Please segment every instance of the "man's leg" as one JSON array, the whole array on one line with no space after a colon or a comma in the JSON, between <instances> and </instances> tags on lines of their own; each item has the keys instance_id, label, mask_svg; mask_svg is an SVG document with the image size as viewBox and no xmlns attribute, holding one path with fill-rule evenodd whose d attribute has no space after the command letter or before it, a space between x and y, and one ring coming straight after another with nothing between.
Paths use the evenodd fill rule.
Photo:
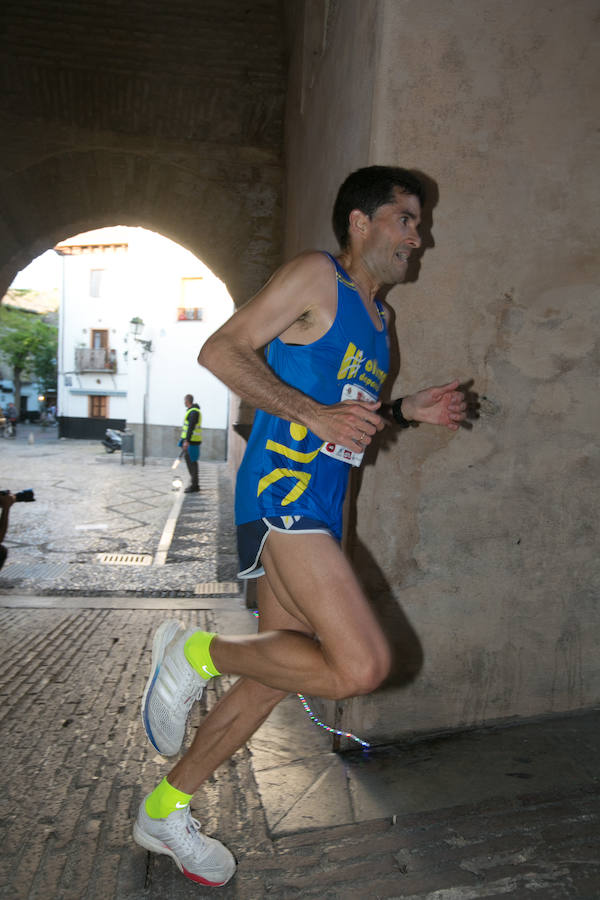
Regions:
<instances>
[{"instance_id":1,"label":"man's leg","mask_svg":"<svg viewBox=\"0 0 600 900\"><path fill-rule=\"evenodd\" d=\"M390 662L389 646L351 569L336 542L327 535L284 535L272 531L261 554L267 576L259 581L259 634L233 638L217 636L210 645L211 656L219 672L242 675L201 724L191 747L166 778L171 785L191 795L217 766L243 745L266 718L277 703L291 691L336 698L373 690L388 673Z\"/></svg>"},{"instance_id":2,"label":"man's leg","mask_svg":"<svg viewBox=\"0 0 600 900\"><path fill-rule=\"evenodd\" d=\"M142 717L148 738L158 751L169 757L178 753L184 736L186 720L194 700L200 696L207 680L219 674L236 674L260 683L263 687L286 693L295 691L336 699L366 693L375 689L388 674L390 666L390 649L351 567L334 538L324 533L289 534L272 531L261 553L271 597L289 617L288 624L266 629L264 623L259 634L236 637L216 635L200 630L182 630L176 621L165 622L154 635L153 666L142 700Z\"/></svg>"},{"instance_id":3,"label":"man's leg","mask_svg":"<svg viewBox=\"0 0 600 900\"><path fill-rule=\"evenodd\" d=\"M235 872L235 861L230 852L220 842L201 834L190 812L189 803L191 796L216 767L242 746L275 706L286 694L241 677L203 720L188 751L168 776L141 804L134 828L134 838L138 844L153 852L170 855L188 878L199 883L216 885L225 884ZM264 577L259 580L258 594L259 612L259 630L297 628L301 630L305 627L282 609Z\"/></svg>"},{"instance_id":4,"label":"man's leg","mask_svg":"<svg viewBox=\"0 0 600 900\"><path fill-rule=\"evenodd\" d=\"M262 553L262 560L272 589L282 607L292 616L305 624L308 632L317 635L317 642L298 632L277 630L244 637L216 636L210 646L210 654L217 669L223 673L244 675L278 690L300 692L335 699L371 692L387 676L391 662L389 645L348 561L334 538L325 534L287 534L271 531Z\"/></svg>"},{"instance_id":5,"label":"man's leg","mask_svg":"<svg viewBox=\"0 0 600 900\"><path fill-rule=\"evenodd\" d=\"M196 668L189 663L188 646L197 636L208 654L206 663L222 673L245 675L228 691L202 723L188 752L154 791L142 802L134 830L134 840L153 852L170 854L188 877L203 883L224 884L232 875L236 865L229 851L219 842L202 835L194 825L189 805L192 795L217 766L247 740L274 707L290 690L339 697L372 690L386 675L390 664L389 647L358 583L338 544L328 534L288 535L272 532L268 538L262 556L266 574L258 597L263 616L259 634L235 638L215 637L210 645L204 632L193 633L185 645L184 681Z\"/></svg>"},{"instance_id":6,"label":"man's leg","mask_svg":"<svg viewBox=\"0 0 600 900\"><path fill-rule=\"evenodd\" d=\"M190 476L191 482L189 486L185 490L185 492L199 492L199 470L197 457L195 461L190 458L189 448L184 455L187 468Z\"/></svg>"},{"instance_id":7,"label":"man's leg","mask_svg":"<svg viewBox=\"0 0 600 900\"><path fill-rule=\"evenodd\" d=\"M265 720L276 705L287 696L287 692L271 688L251 679L240 677L204 718L189 749L167 776L169 783L185 793L193 794L218 766L244 745ZM275 630L291 630L308 635L308 626L292 616L279 604L266 577L261 577L257 583L257 600L259 613L258 628L259 634Z\"/></svg>"}]
</instances>

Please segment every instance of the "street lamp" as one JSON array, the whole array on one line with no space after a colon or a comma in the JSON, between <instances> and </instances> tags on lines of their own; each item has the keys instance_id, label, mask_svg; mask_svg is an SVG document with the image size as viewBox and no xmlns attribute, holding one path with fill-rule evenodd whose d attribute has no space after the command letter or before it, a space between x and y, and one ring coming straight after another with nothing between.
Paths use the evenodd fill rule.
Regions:
<instances>
[{"instance_id":1,"label":"street lamp","mask_svg":"<svg viewBox=\"0 0 600 900\"><path fill-rule=\"evenodd\" d=\"M142 356L146 364L146 368L145 391L143 401L142 443L142 466L145 466L146 446L146 430L147 410L149 387L149 356L153 350L151 340L144 340L139 337L144 327L144 322L141 317L135 316L130 321L130 331L135 341L142 346Z\"/></svg>"},{"instance_id":2,"label":"street lamp","mask_svg":"<svg viewBox=\"0 0 600 900\"><path fill-rule=\"evenodd\" d=\"M138 337L145 326L143 318L135 316L130 321L130 331L136 341L142 345L144 352L148 353L152 352L152 342L149 340L144 340Z\"/></svg>"}]
</instances>

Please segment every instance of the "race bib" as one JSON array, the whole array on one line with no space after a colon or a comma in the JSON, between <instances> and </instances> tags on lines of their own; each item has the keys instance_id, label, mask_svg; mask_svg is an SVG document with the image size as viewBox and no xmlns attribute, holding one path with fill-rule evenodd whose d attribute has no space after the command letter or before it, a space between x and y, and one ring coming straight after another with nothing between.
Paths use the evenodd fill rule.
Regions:
<instances>
[{"instance_id":1,"label":"race bib","mask_svg":"<svg viewBox=\"0 0 600 900\"><path fill-rule=\"evenodd\" d=\"M321 452L327 455L353 466L360 466L364 456L364 451L357 453L341 445L333 443L325 443L320 449ZM341 396L341 401L352 400L356 400L370 402L376 402L377 398L356 384L346 383L343 388Z\"/></svg>"}]
</instances>

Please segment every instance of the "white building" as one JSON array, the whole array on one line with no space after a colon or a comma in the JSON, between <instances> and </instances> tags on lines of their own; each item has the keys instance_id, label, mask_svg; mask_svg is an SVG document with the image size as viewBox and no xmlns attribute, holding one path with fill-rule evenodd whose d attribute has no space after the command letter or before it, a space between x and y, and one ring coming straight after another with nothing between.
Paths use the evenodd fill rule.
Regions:
<instances>
[{"instance_id":1,"label":"white building","mask_svg":"<svg viewBox=\"0 0 600 900\"><path fill-rule=\"evenodd\" d=\"M61 437L101 438L107 426L133 431L135 457L174 456L185 409L182 397L190 392L201 407L203 430L202 458L225 459L228 415L228 390L196 361L203 342L233 313L233 303L223 284L190 252L166 238L144 229L119 226L80 234L62 242L54 248L62 257L63 273L59 328L58 416ZM136 338L132 333L132 320L145 323Z\"/></svg>"}]
</instances>

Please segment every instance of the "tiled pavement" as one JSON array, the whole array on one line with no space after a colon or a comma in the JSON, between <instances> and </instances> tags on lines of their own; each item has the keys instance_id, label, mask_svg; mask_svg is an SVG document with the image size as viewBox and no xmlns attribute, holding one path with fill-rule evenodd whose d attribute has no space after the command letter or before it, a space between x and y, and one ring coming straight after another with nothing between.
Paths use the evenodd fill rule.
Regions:
<instances>
[{"instance_id":1,"label":"tiled pavement","mask_svg":"<svg viewBox=\"0 0 600 900\"><path fill-rule=\"evenodd\" d=\"M231 884L217 893L224 898L384 898L570 897L591 900L600 896L598 748L599 716L590 715L554 722L554 741L536 725L376 752L370 760L354 755L339 764L356 783L372 765L370 789L395 795L398 813L381 815L343 817L348 799L318 784L320 769L337 763L293 698L279 715L257 735L254 753L244 748L195 796L193 810L208 832L220 836L238 856L239 870ZM130 840L131 827L140 799L169 768L144 740L138 705L149 661L152 632L165 613L155 610L70 610L7 608L0 610L2 642L2 741L3 749L1 898L31 900L154 900L208 897L216 892L186 882L167 858L148 855ZM185 612L176 613L187 625L253 627L247 612ZM291 815L302 794L313 794L302 820ZM217 679L207 694L211 705L224 686ZM265 769L265 744L272 747L271 767ZM287 808L288 828L281 828L277 817ZM203 713L196 709L194 725Z\"/></svg>"},{"instance_id":2,"label":"tiled pavement","mask_svg":"<svg viewBox=\"0 0 600 900\"><path fill-rule=\"evenodd\" d=\"M0 439L0 477L2 485L14 491L33 487L37 501L33 504L15 504L11 511L11 526L5 543L10 553L0 578L0 589L40 595L101 595L132 594L161 597L194 596L198 586L217 581L234 583L236 570L231 481L227 467L220 463L200 462L201 493L186 496L169 553L168 566L108 565L99 561L100 554L156 556L163 530L177 495L172 489L173 474L187 479L180 467L174 474L168 460L149 461L146 466L121 463L120 454L106 455L98 441L57 440L55 430L23 426L17 440Z\"/></svg>"},{"instance_id":3,"label":"tiled pavement","mask_svg":"<svg viewBox=\"0 0 600 900\"><path fill-rule=\"evenodd\" d=\"M146 743L138 713L154 627L168 614L213 630L242 633L255 627L239 596L209 597L145 595L121 568L117 588L96 594L92 577L79 597L74 588L34 594L35 582L12 587L0 578L1 725L2 757L0 897L4 900L174 900L215 896L226 898L305 898L459 900L487 897L600 898L600 712L428 740L421 743L341 756L331 753L327 736L310 723L296 697L286 699L252 740L197 793L192 808L208 832L220 836L235 852L240 865L233 881L221 890L202 888L185 881L168 858L151 856L130 841L132 822L141 798L169 768ZM232 554L230 534L214 553L206 541L173 543L197 579L220 580L218 556ZM105 475L89 494L100 498L84 518L41 510L58 541L57 524L73 537L72 522L102 522L112 480ZM35 539L23 537L25 517L40 508L32 505L20 512L17 552L36 554L35 541L51 542L38 521ZM206 506L182 532L220 535ZM162 526L160 514L147 513L145 549L152 553ZM216 679L203 702L213 704L228 680ZM120 472L110 464L93 462L86 471ZM225 480L219 482L219 505L230 503ZM196 497L187 497L183 508L191 511ZM194 710L192 727L200 721L202 708ZM168 495L161 512L166 516L172 501Z\"/></svg>"}]
</instances>

